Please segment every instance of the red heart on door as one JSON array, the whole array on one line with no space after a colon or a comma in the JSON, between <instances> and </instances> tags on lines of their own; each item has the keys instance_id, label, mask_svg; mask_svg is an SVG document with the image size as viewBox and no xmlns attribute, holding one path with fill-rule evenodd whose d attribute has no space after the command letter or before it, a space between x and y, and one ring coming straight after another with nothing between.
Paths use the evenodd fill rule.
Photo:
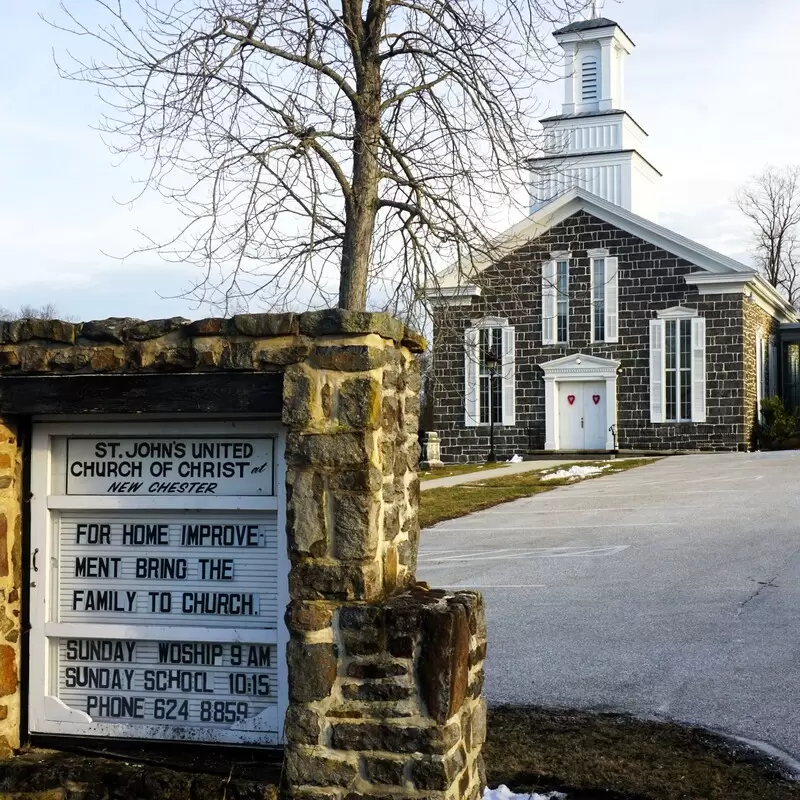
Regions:
<instances>
[{"instance_id":1,"label":"red heart on door","mask_svg":"<svg viewBox=\"0 0 800 800\"><path fill-rule=\"evenodd\" d=\"M592 397L594 404L597 405L599 404L601 397L600 395L596 394L592 396Z\"/></svg>"},{"instance_id":2,"label":"red heart on door","mask_svg":"<svg viewBox=\"0 0 800 800\"><path fill-rule=\"evenodd\" d=\"M569 394L567 398L569 405L571 406L575 403L576 396L572 394Z\"/></svg>"}]
</instances>

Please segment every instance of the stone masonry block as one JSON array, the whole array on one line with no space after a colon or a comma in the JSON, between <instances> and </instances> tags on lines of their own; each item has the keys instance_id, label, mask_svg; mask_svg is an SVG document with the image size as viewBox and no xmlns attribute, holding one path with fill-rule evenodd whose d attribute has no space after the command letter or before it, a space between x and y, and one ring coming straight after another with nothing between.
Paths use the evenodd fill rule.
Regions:
<instances>
[{"instance_id":1,"label":"stone masonry block","mask_svg":"<svg viewBox=\"0 0 800 800\"><path fill-rule=\"evenodd\" d=\"M400 342L404 337L404 327L402 323L385 313L374 313L336 309L306 312L299 316L300 334L317 337L340 334L364 334L375 333L384 338Z\"/></svg>"},{"instance_id":2,"label":"stone masonry block","mask_svg":"<svg viewBox=\"0 0 800 800\"><path fill-rule=\"evenodd\" d=\"M286 458L289 465L340 468L368 467L370 455L368 442L365 433L313 434L306 435L291 433L287 436Z\"/></svg>"},{"instance_id":3,"label":"stone masonry block","mask_svg":"<svg viewBox=\"0 0 800 800\"><path fill-rule=\"evenodd\" d=\"M300 367L287 369L284 375L283 392L283 404L282 419L283 423L295 429L302 429L309 424L312 414L312 394L313 388L310 378Z\"/></svg>"},{"instance_id":4,"label":"stone masonry block","mask_svg":"<svg viewBox=\"0 0 800 800\"><path fill-rule=\"evenodd\" d=\"M355 377L346 380L340 385L339 394L338 419L341 424L351 428L362 430L375 430L381 426L381 393L379 383L372 378L362 377Z\"/></svg>"},{"instance_id":5,"label":"stone masonry block","mask_svg":"<svg viewBox=\"0 0 800 800\"><path fill-rule=\"evenodd\" d=\"M287 710L284 725L284 734L286 741L294 744L319 745L322 734L324 721L322 716L316 711L303 705L291 704Z\"/></svg>"},{"instance_id":6,"label":"stone masonry block","mask_svg":"<svg viewBox=\"0 0 800 800\"><path fill-rule=\"evenodd\" d=\"M315 560L293 564L289 577L290 597L300 600L377 601L384 596L379 563L371 562L356 564L341 564L337 562Z\"/></svg>"},{"instance_id":7,"label":"stone masonry block","mask_svg":"<svg viewBox=\"0 0 800 800\"><path fill-rule=\"evenodd\" d=\"M286 624L290 631L297 632L314 632L327 629L331 627L336 607L335 603L324 601L310 601L294 600L288 606L285 616Z\"/></svg>"},{"instance_id":8,"label":"stone masonry block","mask_svg":"<svg viewBox=\"0 0 800 800\"><path fill-rule=\"evenodd\" d=\"M76 324L57 320L39 319L21 319L8 323L8 340L15 343L24 341L39 340L51 342L61 342L69 344L74 344L76 336Z\"/></svg>"},{"instance_id":9,"label":"stone masonry block","mask_svg":"<svg viewBox=\"0 0 800 800\"><path fill-rule=\"evenodd\" d=\"M307 702L324 699L329 696L336 678L338 666L338 653L335 645L326 643L310 644L290 638L287 648L287 659L289 670L289 699L294 702Z\"/></svg>"},{"instance_id":10,"label":"stone masonry block","mask_svg":"<svg viewBox=\"0 0 800 800\"><path fill-rule=\"evenodd\" d=\"M299 328L296 314L290 313L273 313L271 314L238 314L233 316L230 321L234 330L241 335L256 338L265 338L298 334Z\"/></svg>"},{"instance_id":11,"label":"stone masonry block","mask_svg":"<svg viewBox=\"0 0 800 800\"><path fill-rule=\"evenodd\" d=\"M326 555L328 547L328 533L325 509L327 495L323 476L317 472L308 470L288 469L287 474L287 522L289 534L288 538L289 551L291 556L306 555L321 557Z\"/></svg>"},{"instance_id":12,"label":"stone masonry block","mask_svg":"<svg viewBox=\"0 0 800 800\"><path fill-rule=\"evenodd\" d=\"M256 368L262 371L277 371L285 367L304 361L311 349L307 342L294 340L277 339L261 341L254 344L253 353Z\"/></svg>"},{"instance_id":13,"label":"stone masonry block","mask_svg":"<svg viewBox=\"0 0 800 800\"><path fill-rule=\"evenodd\" d=\"M16 661L16 653L15 649L8 645L0 645L0 697L16 694L19 683Z\"/></svg>"},{"instance_id":14,"label":"stone masonry block","mask_svg":"<svg viewBox=\"0 0 800 800\"><path fill-rule=\"evenodd\" d=\"M335 758L323 755L310 749L298 749L292 748L286 751L285 765L288 779L292 783L304 785L331 786L349 787L353 785L359 773L356 759Z\"/></svg>"},{"instance_id":15,"label":"stone masonry block","mask_svg":"<svg viewBox=\"0 0 800 800\"><path fill-rule=\"evenodd\" d=\"M5 513L0 512L0 577L6 577L9 573L8 548L8 518Z\"/></svg>"},{"instance_id":16,"label":"stone masonry block","mask_svg":"<svg viewBox=\"0 0 800 800\"><path fill-rule=\"evenodd\" d=\"M347 675L351 677L365 679L375 679L405 676L409 674L408 667L401 663L390 661L370 661L366 662L351 662L347 668Z\"/></svg>"},{"instance_id":17,"label":"stone masonry block","mask_svg":"<svg viewBox=\"0 0 800 800\"><path fill-rule=\"evenodd\" d=\"M379 751L398 753L442 754L448 751L458 739L458 734L455 730L438 726L420 727L412 725L386 725L373 722L346 722L332 724L332 747L338 750Z\"/></svg>"},{"instance_id":18,"label":"stone masonry block","mask_svg":"<svg viewBox=\"0 0 800 800\"><path fill-rule=\"evenodd\" d=\"M342 685L342 695L347 700L374 702L386 702L406 700L412 696L413 691L410 687L400 685L390 681L380 682L371 681L363 684L353 683Z\"/></svg>"},{"instance_id":19,"label":"stone masonry block","mask_svg":"<svg viewBox=\"0 0 800 800\"><path fill-rule=\"evenodd\" d=\"M396 786L402 786L404 783L404 771L406 760L402 758L398 759L394 759L383 757L363 756L364 770L368 780L373 783Z\"/></svg>"},{"instance_id":20,"label":"stone masonry block","mask_svg":"<svg viewBox=\"0 0 800 800\"><path fill-rule=\"evenodd\" d=\"M226 370L252 371L255 363L253 348L253 343L250 341L233 341L223 346L220 361L220 368Z\"/></svg>"},{"instance_id":21,"label":"stone masonry block","mask_svg":"<svg viewBox=\"0 0 800 800\"><path fill-rule=\"evenodd\" d=\"M419 674L422 694L430 715L439 723L444 723L460 709L466 697L469 679L469 625L466 611L462 605L456 603L427 610L419 668Z\"/></svg>"},{"instance_id":22,"label":"stone masonry block","mask_svg":"<svg viewBox=\"0 0 800 800\"><path fill-rule=\"evenodd\" d=\"M383 625L384 615L384 610L380 605L357 604L351 604L341 608L339 614L339 628L344 631L350 630L357 631L361 631L367 629L375 629Z\"/></svg>"},{"instance_id":23,"label":"stone masonry block","mask_svg":"<svg viewBox=\"0 0 800 800\"><path fill-rule=\"evenodd\" d=\"M380 471L372 465L366 467L349 470L343 469L332 471L328 477L330 488L356 492L364 492L371 493L381 490L383 483L383 477Z\"/></svg>"},{"instance_id":24,"label":"stone masonry block","mask_svg":"<svg viewBox=\"0 0 800 800\"><path fill-rule=\"evenodd\" d=\"M311 358L311 363L315 368L343 372L365 372L383 367L387 360L386 350L380 348L366 345L345 345L339 346L323 345L314 348Z\"/></svg>"},{"instance_id":25,"label":"stone masonry block","mask_svg":"<svg viewBox=\"0 0 800 800\"><path fill-rule=\"evenodd\" d=\"M333 507L332 513L333 521L333 547L335 556L344 561L354 561L372 559L376 555L379 538L378 516L380 509L380 503L377 496L372 494L334 491L332 495Z\"/></svg>"}]
</instances>

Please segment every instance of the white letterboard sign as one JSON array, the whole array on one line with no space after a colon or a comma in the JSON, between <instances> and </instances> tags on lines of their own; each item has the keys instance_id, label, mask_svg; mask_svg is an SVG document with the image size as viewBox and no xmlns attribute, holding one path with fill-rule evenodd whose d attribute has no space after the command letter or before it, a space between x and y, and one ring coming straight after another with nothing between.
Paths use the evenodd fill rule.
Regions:
<instances>
[{"instance_id":1,"label":"white letterboard sign","mask_svg":"<svg viewBox=\"0 0 800 800\"><path fill-rule=\"evenodd\" d=\"M273 438L171 438L153 437L149 438L69 438L67 450L67 494L80 495L120 494L137 495L269 495L273 494Z\"/></svg>"},{"instance_id":2,"label":"white letterboard sign","mask_svg":"<svg viewBox=\"0 0 800 800\"><path fill-rule=\"evenodd\" d=\"M31 675L43 670L49 688L40 707L32 703L32 730L39 732L216 742L274 744L280 740L279 710L282 702L283 658L278 636L286 568L279 533L280 508L274 499L274 436L123 436L64 436L52 451L61 455L51 464L55 501L50 500L47 547L49 610L46 617L55 633L44 637L44 668L32 660ZM185 505L167 499L177 495L185 498ZM47 462L34 456L34 470Z\"/></svg>"},{"instance_id":3,"label":"white letterboard sign","mask_svg":"<svg viewBox=\"0 0 800 800\"><path fill-rule=\"evenodd\" d=\"M194 625L204 627L275 628L277 624L277 530L274 512L258 517L233 513L226 515L203 513L79 513L64 513L60 518L59 619L64 622L119 624Z\"/></svg>"}]
</instances>

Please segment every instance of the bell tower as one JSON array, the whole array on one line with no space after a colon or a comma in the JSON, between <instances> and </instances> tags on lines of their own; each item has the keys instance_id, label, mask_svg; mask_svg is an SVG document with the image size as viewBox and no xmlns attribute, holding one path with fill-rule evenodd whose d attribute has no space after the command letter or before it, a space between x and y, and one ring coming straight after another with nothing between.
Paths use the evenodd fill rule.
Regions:
<instances>
[{"instance_id":1,"label":"bell tower","mask_svg":"<svg viewBox=\"0 0 800 800\"><path fill-rule=\"evenodd\" d=\"M554 36L564 53L564 100L561 114L541 120L544 133L544 154L531 159L531 209L532 213L568 189L578 186L606 200L642 216L656 219L655 185L661 174L643 154L648 135L624 108L624 62L636 46L619 25L610 19L596 16L591 19L573 23L554 32Z\"/></svg>"}]
</instances>

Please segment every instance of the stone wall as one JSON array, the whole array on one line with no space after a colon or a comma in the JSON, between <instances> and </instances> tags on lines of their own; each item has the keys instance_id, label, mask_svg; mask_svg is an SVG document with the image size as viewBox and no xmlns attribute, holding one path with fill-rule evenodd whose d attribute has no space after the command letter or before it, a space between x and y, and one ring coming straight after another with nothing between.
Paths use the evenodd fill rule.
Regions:
<instances>
[{"instance_id":1,"label":"stone wall","mask_svg":"<svg viewBox=\"0 0 800 800\"><path fill-rule=\"evenodd\" d=\"M745 435L753 447L757 446L757 422L758 406L756 364L757 366L756 347L757 333L760 332L763 338L765 351L765 384L763 391L767 394L769 383L769 371L778 369L778 364L768 364L770 336L777 338L780 323L774 317L755 303L744 301L743 306L743 316L744 324L743 341L745 370L744 397Z\"/></svg>"},{"instance_id":2,"label":"stone wall","mask_svg":"<svg viewBox=\"0 0 800 800\"><path fill-rule=\"evenodd\" d=\"M283 421L288 425L287 464L289 553L291 558L289 626L290 706L287 718L287 773L294 797L320 800L384 796L470 800L482 791L480 751L484 729L480 689L485 640L482 604L474 593L448 594L415 589L419 497L418 464L419 368L408 348L375 336L367 340L317 340L305 361L286 370Z\"/></svg>"},{"instance_id":3,"label":"stone wall","mask_svg":"<svg viewBox=\"0 0 800 800\"><path fill-rule=\"evenodd\" d=\"M290 561L287 653L290 705L285 724L286 767L291 797L325 800L377 797L473 800L483 792L483 769L480 753L485 731L485 709L481 695L486 640L482 599L472 591L449 594L417 585L415 577L419 532L418 432L420 375L415 355L424 349L424 340L387 315L324 310L302 314L238 315L228 319L142 321L116 318L79 324L30 319L0 324L0 391L3 378L54 375L68 385L70 375L179 373L178 377L208 373L283 373L282 419L286 426L287 545ZM4 533L0 557L0 634L0 730L6 756L19 744L19 590L21 586L21 452L11 417L0 428L0 529Z\"/></svg>"},{"instance_id":4,"label":"stone wall","mask_svg":"<svg viewBox=\"0 0 800 800\"><path fill-rule=\"evenodd\" d=\"M465 591L452 594L418 587L380 603L295 603L288 616L293 639L290 646L291 702L286 722L287 774L295 798L322 800L396 797L426 800L478 800L485 782L480 751L485 738L486 708L481 696L486 639L482 601L479 594Z\"/></svg>"},{"instance_id":5,"label":"stone wall","mask_svg":"<svg viewBox=\"0 0 800 800\"><path fill-rule=\"evenodd\" d=\"M623 449L664 450L741 450L749 447L749 429L745 422L745 375L742 296L738 295L699 295L695 287L688 286L682 277L696 269L689 262L581 211L509 255L481 275L482 295L467 305L438 309L434 327L435 408L434 428L441 436L443 461L482 461L489 448L489 427L464 427L464 331L473 321L489 315L504 318L516 329L516 417L514 427L494 426L498 458L545 448L545 407L544 378L538 364L578 352L622 361L622 371L617 380L618 446ZM695 308L707 319L707 419L706 423L651 424L649 406L649 322L659 310L679 305ZM591 342L589 249L606 248L618 259L619 303L619 342ZM569 344L542 345L541 310L541 266L553 251L570 251Z\"/></svg>"},{"instance_id":6,"label":"stone wall","mask_svg":"<svg viewBox=\"0 0 800 800\"><path fill-rule=\"evenodd\" d=\"M0 634L2 638L0 645L0 758L8 758L20 744L20 725L21 699L19 679L21 668L21 600L22 578L22 470L23 448L19 440L20 432L14 423L0 423Z\"/></svg>"}]
</instances>

